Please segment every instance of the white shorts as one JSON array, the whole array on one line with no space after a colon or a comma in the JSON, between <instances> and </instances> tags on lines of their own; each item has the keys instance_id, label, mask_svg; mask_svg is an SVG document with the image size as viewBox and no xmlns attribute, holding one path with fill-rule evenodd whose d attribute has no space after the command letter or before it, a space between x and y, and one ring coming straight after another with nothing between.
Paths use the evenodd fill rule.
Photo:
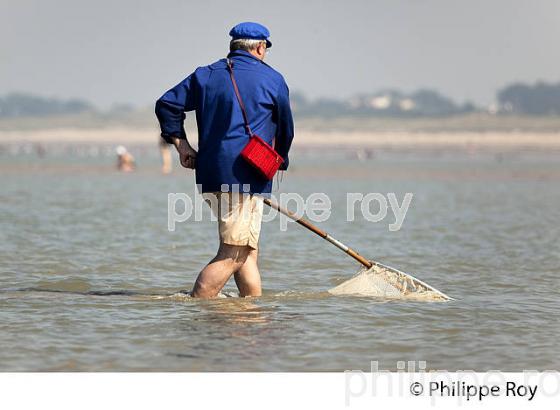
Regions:
<instances>
[{"instance_id":1,"label":"white shorts","mask_svg":"<svg viewBox=\"0 0 560 410\"><path fill-rule=\"evenodd\" d=\"M248 246L254 249L258 249L258 243L260 234L263 211L263 199L261 196L244 193L229 192L204 193L203 197L210 206L218 221L219 234L221 242L226 244L238 246Z\"/></svg>"}]
</instances>

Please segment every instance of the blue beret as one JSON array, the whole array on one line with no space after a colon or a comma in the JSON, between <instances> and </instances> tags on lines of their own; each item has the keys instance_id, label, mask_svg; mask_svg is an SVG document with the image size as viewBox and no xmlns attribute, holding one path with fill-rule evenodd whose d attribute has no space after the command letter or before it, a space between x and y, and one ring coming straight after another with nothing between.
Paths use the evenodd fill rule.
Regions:
<instances>
[{"instance_id":1,"label":"blue beret","mask_svg":"<svg viewBox=\"0 0 560 410\"><path fill-rule=\"evenodd\" d=\"M267 48L271 48L272 44L268 39L270 35L269 30L264 26L258 23L252 22L244 22L235 26L230 30L229 35L234 39L245 39L266 40Z\"/></svg>"}]
</instances>

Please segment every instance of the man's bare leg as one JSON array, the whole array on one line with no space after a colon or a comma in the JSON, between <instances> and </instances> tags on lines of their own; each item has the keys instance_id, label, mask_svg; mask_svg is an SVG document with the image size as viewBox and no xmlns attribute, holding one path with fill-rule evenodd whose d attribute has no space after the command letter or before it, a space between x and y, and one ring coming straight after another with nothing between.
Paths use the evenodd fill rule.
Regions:
<instances>
[{"instance_id":1,"label":"man's bare leg","mask_svg":"<svg viewBox=\"0 0 560 410\"><path fill-rule=\"evenodd\" d=\"M245 263L252 248L248 246L237 246L221 243L217 254L200 273L197 279L192 292L192 297L205 298L213 298L218 294L227 282L234 272L238 271Z\"/></svg>"},{"instance_id":2,"label":"man's bare leg","mask_svg":"<svg viewBox=\"0 0 560 410\"><path fill-rule=\"evenodd\" d=\"M245 262L238 271L235 272L234 277L237 286L241 297L250 296L261 296L262 292L261 285L261 279L257 263L258 257L258 249L251 249Z\"/></svg>"}]
</instances>

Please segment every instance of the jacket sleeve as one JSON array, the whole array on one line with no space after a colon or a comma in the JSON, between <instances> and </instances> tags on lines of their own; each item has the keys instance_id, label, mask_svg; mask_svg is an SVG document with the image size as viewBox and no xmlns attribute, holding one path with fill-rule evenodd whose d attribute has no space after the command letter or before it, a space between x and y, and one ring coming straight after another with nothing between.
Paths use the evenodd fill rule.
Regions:
<instances>
[{"instance_id":1,"label":"jacket sleeve","mask_svg":"<svg viewBox=\"0 0 560 410\"><path fill-rule=\"evenodd\" d=\"M155 112L160 125L162 138L171 143L170 137L176 137L182 139L186 139L186 134L184 128L185 111L196 110L196 99L194 87L193 73L180 83L165 93L161 98L157 100L155 107Z\"/></svg>"},{"instance_id":2,"label":"jacket sleeve","mask_svg":"<svg viewBox=\"0 0 560 410\"><path fill-rule=\"evenodd\" d=\"M275 148L278 153L285 160L279 169L282 170L287 170L289 163L289 158L288 154L294 137L294 127L292 114L289 99L289 90L287 85L283 80L278 91L275 109L275 115L277 122L277 130L275 144Z\"/></svg>"}]
</instances>

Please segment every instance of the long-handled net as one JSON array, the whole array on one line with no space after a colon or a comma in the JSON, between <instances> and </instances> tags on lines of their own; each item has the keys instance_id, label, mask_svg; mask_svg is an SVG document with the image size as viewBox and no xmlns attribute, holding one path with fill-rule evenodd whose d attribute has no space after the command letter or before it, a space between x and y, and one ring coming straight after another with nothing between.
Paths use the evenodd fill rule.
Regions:
<instances>
[{"instance_id":1,"label":"long-handled net","mask_svg":"<svg viewBox=\"0 0 560 410\"><path fill-rule=\"evenodd\" d=\"M446 301L452 299L436 289L412 276L398 270L382 264L374 262L373 266L369 268L365 267L360 270L355 276L348 280L329 290L328 292L334 295L350 295L376 297L388 299L406 299L428 301Z\"/></svg>"},{"instance_id":2,"label":"long-handled net","mask_svg":"<svg viewBox=\"0 0 560 410\"><path fill-rule=\"evenodd\" d=\"M353 277L328 291L334 295L355 295L394 299L407 299L427 301L443 301L452 300L448 296L411 275L378 262L366 259L355 251L334 238L305 219L298 216L266 198L263 202L320 236L358 261L365 267Z\"/></svg>"}]
</instances>

